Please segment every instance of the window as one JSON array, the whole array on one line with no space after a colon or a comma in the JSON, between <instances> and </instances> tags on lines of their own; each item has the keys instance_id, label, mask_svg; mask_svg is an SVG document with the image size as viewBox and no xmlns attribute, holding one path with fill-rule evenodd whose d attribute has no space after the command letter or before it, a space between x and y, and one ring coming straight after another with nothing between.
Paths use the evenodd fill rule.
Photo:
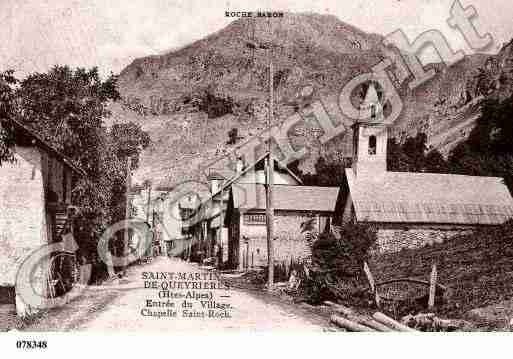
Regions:
<instances>
[{"instance_id":1,"label":"window","mask_svg":"<svg viewBox=\"0 0 513 359\"><path fill-rule=\"evenodd\" d=\"M369 137L368 152L369 155L375 155L377 150L377 145L376 136L373 135Z\"/></svg>"},{"instance_id":2,"label":"window","mask_svg":"<svg viewBox=\"0 0 513 359\"><path fill-rule=\"evenodd\" d=\"M265 225L266 223L266 215L264 214L244 214L243 217L243 223L246 225Z\"/></svg>"},{"instance_id":3,"label":"window","mask_svg":"<svg viewBox=\"0 0 513 359\"><path fill-rule=\"evenodd\" d=\"M371 120L375 120L376 116L376 106L375 104L371 104L371 108L370 106L371 112Z\"/></svg>"}]
</instances>

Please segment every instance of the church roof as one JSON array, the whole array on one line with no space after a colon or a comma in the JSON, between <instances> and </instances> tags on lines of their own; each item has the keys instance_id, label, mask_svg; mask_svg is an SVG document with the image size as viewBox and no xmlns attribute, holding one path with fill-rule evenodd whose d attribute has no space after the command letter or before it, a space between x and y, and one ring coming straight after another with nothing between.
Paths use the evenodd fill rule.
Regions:
<instances>
[{"instance_id":1,"label":"church roof","mask_svg":"<svg viewBox=\"0 0 513 359\"><path fill-rule=\"evenodd\" d=\"M484 224L500 224L513 217L513 199L502 178L445 174L396 172L386 172L375 178L356 178L352 169L346 169L346 175L357 220L365 222L453 224L471 225Z\"/></svg>"},{"instance_id":2,"label":"church roof","mask_svg":"<svg viewBox=\"0 0 513 359\"><path fill-rule=\"evenodd\" d=\"M368 88L364 99L360 105L360 110L359 117L357 122L371 123L376 124L384 122L383 109L375 86L371 83Z\"/></svg>"},{"instance_id":3,"label":"church roof","mask_svg":"<svg viewBox=\"0 0 513 359\"><path fill-rule=\"evenodd\" d=\"M339 191L338 187L297 186L286 185L273 185L273 205L275 209L280 210L312 211L323 212L334 212ZM235 208L244 209L266 209L266 197L265 186L262 184L244 184L240 183L232 187L233 195L233 204Z\"/></svg>"},{"instance_id":4,"label":"church roof","mask_svg":"<svg viewBox=\"0 0 513 359\"><path fill-rule=\"evenodd\" d=\"M366 95L361 105L361 107L368 107L373 104L378 104L380 103L378 94L376 90L374 85L371 83L368 88L366 94Z\"/></svg>"}]
</instances>

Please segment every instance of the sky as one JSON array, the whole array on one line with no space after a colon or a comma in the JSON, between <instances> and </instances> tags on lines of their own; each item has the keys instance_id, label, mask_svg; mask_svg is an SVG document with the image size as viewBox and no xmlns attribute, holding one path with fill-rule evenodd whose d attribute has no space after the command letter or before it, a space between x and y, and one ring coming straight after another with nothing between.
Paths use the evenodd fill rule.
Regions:
<instances>
[{"instance_id":1,"label":"sky","mask_svg":"<svg viewBox=\"0 0 513 359\"><path fill-rule=\"evenodd\" d=\"M45 71L55 64L64 64L87 67L98 66L102 74L118 73L136 58L165 52L185 45L221 29L235 19L224 17L225 11L245 11L266 10L321 13L336 15L339 19L365 31L385 35L401 28L411 40L423 32L432 29L440 30L448 39L454 50L462 49L469 54L470 50L459 33L449 27L446 21L450 15L449 10L454 0L327 0L323 1L301 0L232 0L228 1L170 0L0 0L0 16L2 33L0 37L0 70L15 69L18 77L23 77L29 73ZM488 32L494 37L494 44L489 52L497 52L503 44L513 38L513 28L511 0L461 0L463 7L474 6L478 14L473 21L480 34ZM427 51L421 58L427 61L434 58L434 53Z\"/></svg>"}]
</instances>

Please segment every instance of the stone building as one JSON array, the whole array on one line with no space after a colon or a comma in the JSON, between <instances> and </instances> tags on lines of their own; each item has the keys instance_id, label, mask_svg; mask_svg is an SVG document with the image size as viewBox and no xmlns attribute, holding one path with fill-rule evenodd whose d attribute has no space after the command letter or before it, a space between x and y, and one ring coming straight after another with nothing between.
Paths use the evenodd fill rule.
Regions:
<instances>
[{"instance_id":1,"label":"stone building","mask_svg":"<svg viewBox=\"0 0 513 359\"><path fill-rule=\"evenodd\" d=\"M398 251L404 248L420 247L430 243L441 241L479 226L500 224L513 217L513 200L502 178L428 173L394 172L387 171L387 150L388 130L379 98L375 88L371 85L360 108L360 118L353 124L353 167L346 169L347 189L340 197L343 210L342 217L343 221L352 221L375 224L378 229L378 238L374 250L381 253Z\"/></svg>"},{"instance_id":2,"label":"stone building","mask_svg":"<svg viewBox=\"0 0 513 359\"><path fill-rule=\"evenodd\" d=\"M312 225L316 232L321 233L329 230L334 212L339 189L335 187L324 187L293 185L273 185L274 226L274 258L276 262L290 263L291 261L307 257L310 253L310 248L302 229L305 223L313 221ZM260 183L246 183L233 186L230 192L225 224L228 228L228 260L232 267L241 269L245 267L263 266L267 264L266 193L265 185Z\"/></svg>"},{"instance_id":3,"label":"stone building","mask_svg":"<svg viewBox=\"0 0 513 359\"><path fill-rule=\"evenodd\" d=\"M68 215L72 209L71 192L76 179L86 175L61 153L43 140L36 134L17 121L11 120L1 124L13 127L15 138L14 155L15 159L14 163L5 162L0 165L0 286L1 290L0 305L16 306L17 313L23 315L31 311L15 293L15 279L19 266L28 254L45 244L51 244L62 240L62 235L72 232ZM42 292L47 294L53 290L50 285L53 274L50 269L51 264L46 265L40 278L40 283L34 283ZM62 278L67 276L62 273L58 273Z\"/></svg>"},{"instance_id":4,"label":"stone building","mask_svg":"<svg viewBox=\"0 0 513 359\"><path fill-rule=\"evenodd\" d=\"M266 151L252 163L244 163L244 159L239 159L236 164L236 173L230 178L226 178L217 171L212 171L208 176L210 195L200 203L190 207L194 200L181 204L181 211L184 215L183 228L186 237L191 239L190 246L197 249L200 258L217 257L219 262L230 268L239 269L266 265L267 261L265 202L265 187L266 181L264 164L269 155ZM316 230L327 228L331 222L339 190L335 187L315 187L303 186L301 180L291 171L274 159L274 184L273 188L275 215L274 231L275 235L275 260L280 261L288 261L292 258L297 259L308 254L308 246L300 226L306 221L315 221Z\"/></svg>"},{"instance_id":5,"label":"stone building","mask_svg":"<svg viewBox=\"0 0 513 359\"><path fill-rule=\"evenodd\" d=\"M218 210L221 216L221 225L227 228L227 255L226 260L229 267L237 268L265 266L267 262L266 209L266 198L264 162L268 156L267 152L250 166L245 166L236 177L223 186L223 210ZM320 232L329 228L334 211L339 189L335 187L323 187L303 186L301 180L294 175L286 166L282 166L275 160L275 170L273 190L274 224L274 253L276 261L290 263L291 259L303 258L309 254L309 247L301 227L306 221L314 221L314 227Z\"/></svg>"}]
</instances>

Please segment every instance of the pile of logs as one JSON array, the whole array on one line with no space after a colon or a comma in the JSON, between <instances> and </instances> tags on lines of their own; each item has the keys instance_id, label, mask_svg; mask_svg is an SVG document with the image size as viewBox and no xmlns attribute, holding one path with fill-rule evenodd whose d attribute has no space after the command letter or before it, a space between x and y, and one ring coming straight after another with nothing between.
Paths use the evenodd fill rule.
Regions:
<instances>
[{"instance_id":1,"label":"pile of logs","mask_svg":"<svg viewBox=\"0 0 513 359\"><path fill-rule=\"evenodd\" d=\"M380 312L376 312L372 316L360 314L349 308L332 302L326 301L324 303L332 308L336 314L331 315L331 322L340 327L348 331L357 332L390 332L394 331L409 332L416 332L418 331L405 325Z\"/></svg>"},{"instance_id":2,"label":"pile of logs","mask_svg":"<svg viewBox=\"0 0 513 359\"><path fill-rule=\"evenodd\" d=\"M331 315L331 322L338 327L347 331L358 332L386 332L397 331L401 332L436 331L441 331L445 332L462 330L467 331L472 329L472 324L463 320L454 320L438 318L434 313L421 313L414 315L408 315L402 318L400 322L393 319L381 312L375 312L372 316L359 313L352 309L326 300L325 304L336 314Z\"/></svg>"},{"instance_id":3,"label":"pile of logs","mask_svg":"<svg viewBox=\"0 0 513 359\"><path fill-rule=\"evenodd\" d=\"M401 321L404 324L419 330L424 331L432 331L430 332L439 331L447 332L449 331L464 330L468 330L473 325L463 320L457 320L443 319L439 318L433 313L421 313L414 315L408 315L402 318Z\"/></svg>"}]
</instances>

